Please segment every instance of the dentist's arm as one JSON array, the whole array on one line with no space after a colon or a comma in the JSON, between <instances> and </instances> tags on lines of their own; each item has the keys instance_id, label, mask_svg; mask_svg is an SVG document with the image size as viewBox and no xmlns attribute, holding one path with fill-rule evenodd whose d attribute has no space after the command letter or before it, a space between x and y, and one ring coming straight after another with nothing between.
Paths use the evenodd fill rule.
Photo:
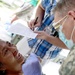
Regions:
<instances>
[{"instance_id":1,"label":"dentist's arm","mask_svg":"<svg viewBox=\"0 0 75 75\"><path fill-rule=\"evenodd\" d=\"M41 0L40 2L37 6L33 14L35 15L33 16L32 14L32 17L30 21L29 23L28 21L28 25L32 30L36 27L37 27L41 26L42 20L43 20L45 11L41 3ZM38 16L38 19L35 25L34 23L35 21Z\"/></svg>"},{"instance_id":2,"label":"dentist's arm","mask_svg":"<svg viewBox=\"0 0 75 75\"><path fill-rule=\"evenodd\" d=\"M34 32L38 34L36 38L45 40L54 45L59 47L67 49L66 45L58 38L53 36L48 35L46 32L42 31L36 31Z\"/></svg>"}]
</instances>

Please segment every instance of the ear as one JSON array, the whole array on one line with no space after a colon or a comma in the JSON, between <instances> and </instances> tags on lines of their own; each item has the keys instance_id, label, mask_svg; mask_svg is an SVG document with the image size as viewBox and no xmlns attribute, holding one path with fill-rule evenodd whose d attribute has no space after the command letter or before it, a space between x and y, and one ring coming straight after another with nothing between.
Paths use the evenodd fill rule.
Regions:
<instances>
[{"instance_id":1,"label":"ear","mask_svg":"<svg viewBox=\"0 0 75 75\"><path fill-rule=\"evenodd\" d=\"M75 19L75 11L71 10L73 11L69 11L68 14L70 16L74 19Z\"/></svg>"}]
</instances>

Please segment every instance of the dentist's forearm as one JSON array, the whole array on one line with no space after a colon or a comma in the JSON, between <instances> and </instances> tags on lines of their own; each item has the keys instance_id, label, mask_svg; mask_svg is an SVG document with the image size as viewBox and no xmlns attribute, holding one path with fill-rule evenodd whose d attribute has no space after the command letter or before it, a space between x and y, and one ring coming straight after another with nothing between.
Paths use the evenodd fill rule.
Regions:
<instances>
[{"instance_id":1,"label":"dentist's forearm","mask_svg":"<svg viewBox=\"0 0 75 75\"><path fill-rule=\"evenodd\" d=\"M41 22L42 22L42 21L44 17L44 13L45 11L42 6L41 3L35 8L37 9L33 12L35 12L35 17L34 15L35 18L38 17L38 21Z\"/></svg>"},{"instance_id":2,"label":"dentist's forearm","mask_svg":"<svg viewBox=\"0 0 75 75\"><path fill-rule=\"evenodd\" d=\"M47 36L46 38L46 42L47 41L52 44L59 47L66 49L68 48L66 46L59 38L51 36Z\"/></svg>"}]
</instances>

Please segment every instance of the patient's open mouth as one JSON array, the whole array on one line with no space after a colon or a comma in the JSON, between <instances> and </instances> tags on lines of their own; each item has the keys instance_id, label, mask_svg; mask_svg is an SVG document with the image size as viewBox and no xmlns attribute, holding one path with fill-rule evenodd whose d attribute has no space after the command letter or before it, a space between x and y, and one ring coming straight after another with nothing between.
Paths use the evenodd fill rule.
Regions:
<instances>
[{"instance_id":1,"label":"patient's open mouth","mask_svg":"<svg viewBox=\"0 0 75 75\"><path fill-rule=\"evenodd\" d=\"M17 57L16 55L17 59L21 59L22 57L23 56L19 53L17 53Z\"/></svg>"},{"instance_id":2,"label":"patient's open mouth","mask_svg":"<svg viewBox=\"0 0 75 75\"><path fill-rule=\"evenodd\" d=\"M24 57L19 53L17 52L19 51L15 51L13 54L16 59L18 60L22 58Z\"/></svg>"}]
</instances>

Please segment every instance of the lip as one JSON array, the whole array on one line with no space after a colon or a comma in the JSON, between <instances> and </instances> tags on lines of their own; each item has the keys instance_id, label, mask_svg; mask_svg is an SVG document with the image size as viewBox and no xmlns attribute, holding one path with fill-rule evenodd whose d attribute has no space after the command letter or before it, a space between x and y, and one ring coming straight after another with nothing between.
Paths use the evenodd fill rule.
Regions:
<instances>
[{"instance_id":1,"label":"lip","mask_svg":"<svg viewBox=\"0 0 75 75\"><path fill-rule=\"evenodd\" d=\"M17 60L19 60L23 58L23 56L19 53L17 53L16 56L15 56Z\"/></svg>"},{"instance_id":2,"label":"lip","mask_svg":"<svg viewBox=\"0 0 75 75\"><path fill-rule=\"evenodd\" d=\"M19 60L23 58L23 56L19 53L17 52L19 51L15 51L13 54L16 59Z\"/></svg>"}]
</instances>

